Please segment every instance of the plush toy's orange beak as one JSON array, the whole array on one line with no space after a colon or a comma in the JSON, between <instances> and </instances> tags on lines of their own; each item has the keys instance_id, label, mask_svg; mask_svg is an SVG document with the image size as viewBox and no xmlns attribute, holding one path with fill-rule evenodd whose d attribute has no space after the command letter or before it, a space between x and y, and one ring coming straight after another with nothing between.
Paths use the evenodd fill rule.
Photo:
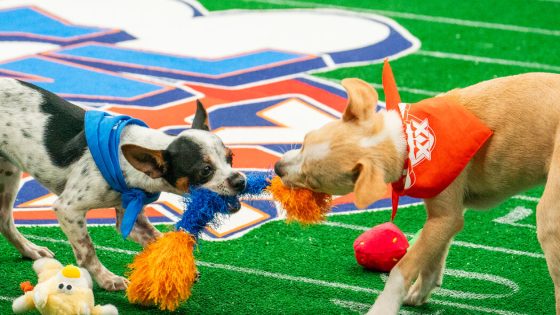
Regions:
<instances>
[{"instance_id":1,"label":"plush toy's orange beak","mask_svg":"<svg viewBox=\"0 0 560 315\"><path fill-rule=\"evenodd\" d=\"M71 265L66 265L62 270L62 275L67 278L80 278L81 274L80 270L78 267Z\"/></svg>"}]
</instances>

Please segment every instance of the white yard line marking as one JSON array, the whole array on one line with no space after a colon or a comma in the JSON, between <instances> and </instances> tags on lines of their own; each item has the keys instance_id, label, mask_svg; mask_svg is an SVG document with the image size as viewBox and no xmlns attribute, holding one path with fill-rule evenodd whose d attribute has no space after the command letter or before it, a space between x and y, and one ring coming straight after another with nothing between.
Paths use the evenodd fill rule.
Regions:
<instances>
[{"instance_id":1,"label":"white yard line marking","mask_svg":"<svg viewBox=\"0 0 560 315\"><path fill-rule=\"evenodd\" d=\"M403 87L399 86L399 91L407 92L413 94L424 95L429 96L433 96L444 93L445 92L434 91L422 89L413 88L407 87ZM335 79L330 78L320 77L321 79L336 83L340 85L341 80ZM383 89L383 85L378 83L366 82L371 85L377 89Z\"/></svg>"},{"instance_id":2,"label":"white yard line marking","mask_svg":"<svg viewBox=\"0 0 560 315\"><path fill-rule=\"evenodd\" d=\"M508 315L521 315L524 313L519 313L501 310L488 308L469 305L438 300L430 299L428 303L438 304L447 306L451 306L462 309L474 311L484 312L493 314ZM338 299L331 299L330 301L334 304L354 311L361 312L366 312L371 306L371 304L362 303L358 302L342 300ZM411 311L401 310L398 315L425 314L432 314L436 315L441 314L441 311L437 311L433 313L419 313Z\"/></svg>"},{"instance_id":3,"label":"white yard line marking","mask_svg":"<svg viewBox=\"0 0 560 315\"><path fill-rule=\"evenodd\" d=\"M497 252L514 255L531 257L536 258L545 259L544 254L523 251L510 249L506 248L489 246L473 243L461 241L453 241L451 245L476 249L483 249L489 251ZM343 228L360 231L367 231L372 227L361 226L355 225L336 222L324 222L323 225L338 227ZM404 233L409 237L413 235L412 233Z\"/></svg>"},{"instance_id":4,"label":"white yard line marking","mask_svg":"<svg viewBox=\"0 0 560 315\"><path fill-rule=\"evenodd\" d=\"M334 304L343 308L349 309L349 310L361 313L366 313L372 305L364 303L357 302L337 299L330 299L330 302ZM400 310L398 314L401 315L420 315L424 314L425 315L429 314L434 315L438 315L443 312L440 310L431 313Z\"/></svg>"},{"instance_id":5,"label":"white yard line marking","mask_svg":"<svg viewBox=\"0 0 560 315\"><path fill-rule=\"evenodd\" d=\"M222 264L202 261L197 261L196 264L200 266L237 272L284 280L300 282L308 284L312 284L320 286L343 289L358 292L362 292L374 294L379 294L381 290L367 288L339 283L313 279L299 276L294 276L278 273L269 272L261 270L255 269ZM97 244L94 249L99 250L125 254L130 255L134 255L138 253L137 251L126 250L104 246L97 246ZM25 237L31 239L54 243L60 243L69 245L68 241L39 236L26 234Z\"/></svg>"},{"instance_id":6,"label":"white yard line marking","mask_svg":"<svg viewBox=\"0 0 560 315\"><path fill-rule=\"evenodd\" d=\"M245 2L264 3L307 8L328 8L355 11L365 13L373 13L388 16L412 20L416 20L429 22L463 26L477 28L482 28L524 33L529 33L552 36L560 36L560 30L555 30L532 27L527 27L508 24L494 23L461 19L426 15L394 11L369 9L353 7L330 5L318 2L285 0L241 0Z\"/></svg>"},{"instance_id":7,"label":"white yard line marking","mask_svg":"<svg viewBox=\"0 0 560 315\"><path fill-rule=\"evenodd\" d=\"M260 276L283 280L292 281L315 285L325 287L341 289L378 295L382 291L380 290L374 289L340 283L314 279L305 277L270 272L256 269L209 262L197 261L197 265L212 268ZM505 311L473 306L465 304L448 302L434 299L430 299L430 303L439 304L458 308L474 310L497 314L512 315L520 314ZM134 255L138 253L137 251L127 250L104 246L94 246L98 250L120 253L130 255ZM26 234L26 238L55 243L60 243L69 245L68 241L33 235Z\"/></svg>"},{"instance_id":8,"label":"white yard line marking","mask_svg":"<svg viewBox=\"0 0 560 315\"><path fill-rule=\"evenodd\" d=\"M319 280L298 276L294 276L278 273L269 272L256 269L214 263L197 261L197 265L207 267L255 275L271 278L290 281L300 282L308 284L312 284L325 287L344 289L356 292L362 292L376 294L380 294L380 290L361 287L357 286L334 282Z\"/></svg>"},{"instance_id":9,"label":"white yard line marking","mask_svg":"<svg viewBox=\"0 0 560 315\"><path fill-rule=\"evenodd\" d=\"M536 230L536 226L534 224L530 224L516 223L532 215L533 213L532 209L527 208L520 206L513 208L508 214L501 217L494 219L493 222L514 226L528 228Z\"/></svg>"},{"instance_id":10,"label":"white yard line marking","mask_svg":"<svg viewBox=\"0 0 560 315\"><path fill-rule=\"evenodd\" d=\"M540 198L536 197L521 195L516 195L511 197L513 198L528 201L539 202L540 200Z\"/></svg>"},{"instance_id":11,"label":"white yard line marking","mask_svg":"<svg viewBox=\"0 0 560 315\"><path fill-rule=\"evenodd\" d=\"M433 91L429 90L421 89L406 87L398 87L399 91L406 92L413 94L423 95L430 96L436 96L436 95L444 93L445 92ZM377 89L383 89L383 88L382 84L367 82L373 86Z\"/></svg>"},{"instance_id":12,"label":"white yard line marking","mask_svg":"<svg viewBox=\"0 0 560 315\"><path fill-rule=\"evenodd\" d=\"M474 62L477 63L483 63L496 64L510 66L514 66L533 69L549 71L560 72L560 66L539 63L533 62L528 62L504 59L495 58L478 56L461 54L444 52L420 50L413 54L418 55L446 59L450 59Z\"/></svg>"}]
</instances>

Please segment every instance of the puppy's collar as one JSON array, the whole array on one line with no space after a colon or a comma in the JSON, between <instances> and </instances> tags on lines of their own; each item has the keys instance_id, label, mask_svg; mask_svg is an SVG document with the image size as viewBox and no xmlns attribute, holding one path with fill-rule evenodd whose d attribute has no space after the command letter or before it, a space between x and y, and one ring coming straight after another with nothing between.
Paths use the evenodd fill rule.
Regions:
<instances>
[{"instance_id":1,"label":"puppy's collar","mask_svg":"<svg viewBox=\"0 0 560 315\"><path fill-rule=\"evenodd\" d=\"M86 112L85 117L85 134L88 147L96 164L102 175L111 188L121 193L122 206L126 209L122 220L121 231L123 238L126 238L131 232L137 217L142 210L144 206L158 199L160 194L159 193L151 194L137 188L132 188L128 187L125 181L119 160L120 152L120 142L121 134L125 126L132 124L148 127L143 121L123 115L117 116L112 116L104 112L91 110Z\"/></svg>"}]
</instances>

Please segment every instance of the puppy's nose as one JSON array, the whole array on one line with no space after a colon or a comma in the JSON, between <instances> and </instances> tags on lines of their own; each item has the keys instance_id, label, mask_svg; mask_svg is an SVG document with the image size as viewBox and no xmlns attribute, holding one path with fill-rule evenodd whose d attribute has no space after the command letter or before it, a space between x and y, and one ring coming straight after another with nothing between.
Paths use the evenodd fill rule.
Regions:
<instances>
[{"instance_id":1,"label":"puppy's nose","mask_svg":"<svg viewBox=\"0 0 560 315\"><path fill-rule=\"evenodd\" d=\"M275 165L274 168L275 173L279 176L282 177L285 175L285 169L284 171L283 166L279 160Z\"/></svg>"},{"instance_id":2,"label":"puppy's nose","mask_svg":"<svg viewBox=\"0 0 560 315\"><path fill-rule=\"evenodd\" d=\"M240 192L244 190L246 185L246 180L244 176L240 173L235 173L227 179L228 184L235 190L238 192Z\"/></svg>"}]
</instances>

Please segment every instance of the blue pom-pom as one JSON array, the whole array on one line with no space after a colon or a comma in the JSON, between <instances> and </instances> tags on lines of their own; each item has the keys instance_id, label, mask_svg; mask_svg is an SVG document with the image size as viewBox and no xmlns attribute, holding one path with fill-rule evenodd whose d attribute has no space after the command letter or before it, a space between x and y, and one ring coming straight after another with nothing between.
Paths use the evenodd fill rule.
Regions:
<instances>
[{"instance_id":1,"label":"blue pom-pom","mask_svg":"<svg viewBox=\"0 0 560 315\"><path fill-rule=\"evenodd\" d=\"M218 213L222 213L226 214L230 212L230 209L237 209L240 207L239 196L223 196L204 188L198 187L191 187L189 194L184 195L185 210L181 219L176 225L177 230L184 230L196 237L201 233L207 224L213 220ZM272 174L269 172L252 172L246 174L247 178L246 187L240 196L244 197L261 194L269 184Z\"/></svg>"},{"instance_id":2,"label":"blue pom-pom","mask_svg":"<svg viewBox=\"0 0 560 315\"><path fill-rule=\"evenodd\" d=\"M246 174L246 187L241 194L242 197L254 195L257 195L263 192L267 186L269 186L272 176L272 172L251 172Z\"/></svg>"}]
</instances>

